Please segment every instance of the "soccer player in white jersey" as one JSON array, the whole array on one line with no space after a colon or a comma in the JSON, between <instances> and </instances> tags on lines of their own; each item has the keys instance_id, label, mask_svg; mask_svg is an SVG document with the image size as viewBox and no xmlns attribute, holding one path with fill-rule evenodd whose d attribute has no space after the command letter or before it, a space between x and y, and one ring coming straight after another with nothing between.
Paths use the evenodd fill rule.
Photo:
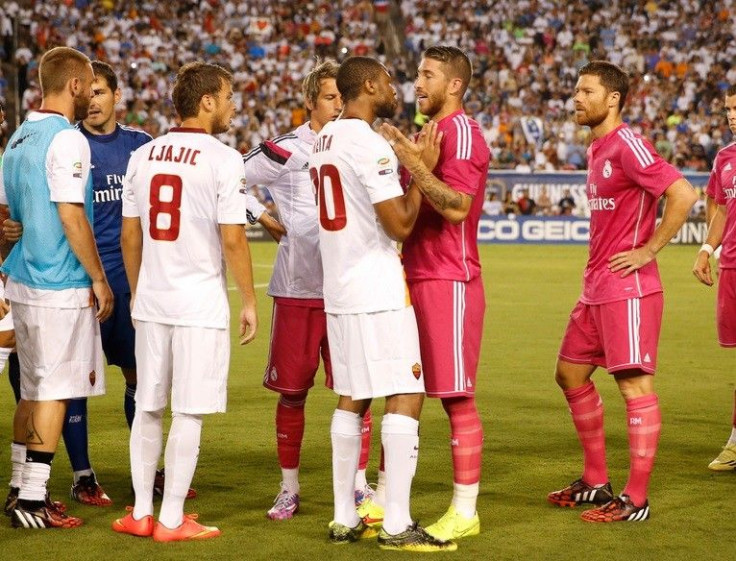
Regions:
<instances>
[{"instance_id":1,"label":"soccer player in white jersey","mask_svg":"<svg viewBox=\"0 0 736 561\"><path fill-rule=\"evenodd\" d=\"M250 342L255 335L257 320L249 247L245 236L246 210L246 187L241 155L212 136L229 130L234 110L231 74L217 65L194 62L180 68L171 96L182 125L135 151L130 160L124 181L122 242L124 262L132 293L132 316L136 323L136 354L138 379L135 416L130 437L130 454L135 500L134 511L113 523L113 530L138 536L152 536L155 541L199 540L220 536L219 529L198 524L196 516L184 515L183 506L197 463L203 414L225 411L230 350L228 301L225 262L236 285L242 303L239 317L241 345ZM171 391L172 418L164 459L166 474L163 500L158 521L154 526L152 497L156 468L162 446L162 417Z\"/></svg>"},{"instance_id":2,"label":"soccer player in white jersey","mask_svg":"<svg viewBox=\"0 0 736 561\"><path fill-rule=\"evenodd\" d=\"M624 124L621 114L629 87L629 78L618 66L604 61L593 61L580 69L574 97L577 124L590 127L593 141L588 150L587 195L591 212L589 259L584 273L582 294L571 314L558 356L555 378L565 396L583 451L584 466L582 476L566 488L548 494L548 501L558 506L573 507L586 503L600 506L581 513L583 520L590 522L644 521L650 514L647 493L661 430L661 415L654 382L663 305L663 292L655 256L680 229L697 198L695 191L678 170L661 158L650 143ZM630 463L629 479L618 497L613 494L606 463L602 400L591 379L596 367L604 367L614 378L626 405ZM666 204L660 225L656 225L658 199L665 196Z\"/></svg>"},{"instance_id":3,"label":"soccer player in white jersey","mask_svg":"<svg viewBox=\"0 0 736 561\"><path fill-rule=\"evenodd\" d=\"M374 536L376 531L361 520L354 507L353 483L360 453L362 417L374 397L387 398L381 429L386 471L385 516L378 540L380 548L414 551L454 551L456 544L435 539L412 520L409 507L411 484L417 465L419 416L425 391L415 316L409 298L396 242L405 239L415 222L422 195L412 186L405 196L398 179L397 161L388 142L370 128L376 117L392 117L397 107L397 95L387 71L377 60L354 56L341 64L336 81L345 107L339 120L326 124L315 141L308 168L317 193L327 326L332 359L334 391L340 396L331 427L333 470L334 519L329 526L330 541L340 544Z\"/></svg>"},{"instance_id":4,"label":"soccer player in white jersey","mask_svg":"<svg viewBox=\"0 0 736 561\"><path fill-rule=\"evenodd\" d=\"M709 204L713 201L716 210L706 213L711 217L706 242L699 250L693 271L697 279L709 287L714 284L709 258L715 254L714 248L721 248L720 261L718 265L717 326L719 344L726 349L736 347L736 188L736 143L732 142L717 153L706 191ZM719 455L711 461L708 467L714 471L732 471L736 469L736 392L734 392L734 403L732 417L732 430L729 438ZM725 94L724 104L729 127L732 133L736 135L736 85L730 85Z\"/></svg>"},{"instance_id":5,"label":"soccer player in white jersey","mask_svg":"<svg viewBox=\"0 0 736 561\"><path fill-rule=\"evenodd\" d=\"M289 133L261 143L244 157L247 184L268 188L279 210L280 219L288 233L281 238L268 293L274 300L269 356L263 382L265 387L280 394L276 410L276 436L278 456L282 474L281 489L266 516L274 520L290 519L298 511L300 503L299 464L305 424L305 405L309 389L313 386L321 355L326 375L326 385L332 388L332 375L322 288L322 265L319 249L318 215L307 164L316 136L325 124L337 118L342 108L341 98L335 82L339 65L328 59L315 67L304 79L302 89L310 120ZM370 515L370 523L380 523L382 516L375 513L380 509L373 505L373 489L366 484L365 471L370 448L371 422L369 409L364 416L360 466L355 483L356 504L362 517ZM249 212L253 212L253 205L249 195Z\"/></svg>"}]
</instances>

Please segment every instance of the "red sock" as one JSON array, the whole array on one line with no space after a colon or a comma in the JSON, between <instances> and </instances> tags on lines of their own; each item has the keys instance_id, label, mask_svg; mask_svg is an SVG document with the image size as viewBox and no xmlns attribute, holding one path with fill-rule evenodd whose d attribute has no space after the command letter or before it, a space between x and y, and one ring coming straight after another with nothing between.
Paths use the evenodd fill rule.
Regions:
<instances>
[{"instance_id":1,"label":"red sock","mask_svg":"<svg viewBox=\"0 0 736 561\"><path fill-rule=\"evenodd\" d=\"M480 481L483 438L483 428L476 407L474 398L463 397L442 399L443 407L447 413L450 421L452 453L454 474L454 483L468 485L475 484Z\"/></svg>"},{"instance_id":2,"label":"red sock","mask_svg":"<svg viewBox=\"0 0 736 561\"><path fill-rule=\"evenodd\" d=\"M626 401L630 457L630 472L629 479L622 493L628 495L636 506L642 506L647 498L647 489L653 466L661 430L661 414L656 393Z\"/></svg>"},{"instance_id":3,"label":"red sock","mask_svg":"<svg viewBox=\"0 0 736 561\"><path fill-rule=\"evenodd\" d=\"M361 432L361 449L358 468L361 470L365 470L369 461L372 429L372 416L369 408L363 416L363 422Z\"/></svg>"},{"instance_id":4,"label":"red sock","mask_svg":"<svg viewBox=\"0 0 736 561\"><path fill-rule=\"evenodd\" d=\"M609 481L606 463L605 438L603 421L604 417L603 403L592 381L579 388L563 390L571 413L573 422L583 449L584 467L582 478L585 482L591 485L603 484Z\"/></svg>"},{"instance_id":5,"label":"red sock","mask_svg":"<svg viewBox=\"0 0 736 561\"><path fill-rule=\"evenodd\" d=\"M280 466L284 469L294 469L299 467L301 446L304 433L305 419L305 409L306 393L293 396L282 395L277 404L276 417L277 450Z\"/></svg>"}]
</instances>

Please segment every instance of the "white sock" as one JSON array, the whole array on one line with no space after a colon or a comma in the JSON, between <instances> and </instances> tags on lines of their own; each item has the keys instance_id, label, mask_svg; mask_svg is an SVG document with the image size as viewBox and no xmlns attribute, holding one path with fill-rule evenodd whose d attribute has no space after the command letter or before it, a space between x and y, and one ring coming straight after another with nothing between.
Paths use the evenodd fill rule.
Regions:
<instances>
[{"instance_id":1,"label":"white sock","mask_svg":"<svg viewBox=\"0 0 736 561\"><path fill-rule=\"evenodd\" d=\"M727 445L736 445L736 427L733 427L732 430L731 434L727 443Z\"/></svg>"},{"instance_id":2,"label":"white sock","mask_svg":"<svg viewBox=\"0 0 736 561\"><path fill-rule=\"evenodd\" d=\"M295 468L291 469L282 468L282 486L289 491L290 494L296 494L300 493L299 474L299 468Z\"/></svg>"},{"instance_id":3,"label":"white sock","mask_svg":"<svg viewBox=\"0 0 736 561\"><path fill-rule=\"evenodd\" d=\"M373 502L382 507L385 505L385 494L386 474L384 470L379 470L377 478L377 484L374 497Z\"/></svg>"},{"instance_id":4,"label":"white sock","mask_svg":"<svg viewBox=\"0 0 736 561\"><path fill-rule=\"evenodd\" d=\"M171 425L165 451L165 471L166 475L163 499L159 516L159 521L165 526L171 529L175 529L182 524L184 513L184 504L196 467L199 453L201 437L202 416L173 412Z\"/></svg>"},{"instance_id":5,"label":"white sock","mask_svg":"<svg viewBox=\"0 0 736 561\"><path fill-rule=\"evenodd\" d=\"M382 419L381 434L385 458L386 479L385 490L385 503L383 528L390 534L397 534L406 530L412 523L410 508L410 496L412 480L417 466L419 437L418 436L418 421L408 416L397 414L385 414Z\"/></svg>"},{"instance_id":6,"label":"white sock","mask_svg":"<svg viewBox=\"0 0 736 561\"><path fill-rule=\"evenodd\" d=\"M90 469L75 471L73 473L73 479L75 484L78 483L79 479L84 476L89 476L94 474L93 470L90 467Z\"/></svg>"},{"instance_id":7,"label":"white sock","mask_svg":"<svg viewBox=\"0 0 736 561\"><path fill-rule=\"evenodd\" d=\"M162 432L162 425L163 409L152 412L137 409L130 433L130 456L132 481L135 494L135 504L132 517L137 520L153 514L153 488L157 466L161 453L163 439Z\"/></svg>"},{"instance_id":8,"label":"white sock","mask_svg":"<svg viewBox=\"0 0 736 561\"><path fill-rule=\"evenodd\" d=\"M19 494L19 499L35 501L44 501L47 493L47 483L50 477L51 465L39 462L26 461L24 466L22 483Z\"/></svg>"},{"instance_id":9,"label":"white sock","mask_svg":"<svg viewBox=\"0 0 736 561\"><path fill-rule=\"evenodd\" d=\"M354 497L354 482L360 455L362 419L358 414L338 409L333 414L331 428L333 479L334 509L334 521L352 528L358 525L360 520L355 508Z\"/></svg>"},{"instance_id":10,"label":"white sock","mask_svg":"<svg viewBox=\"0 0 736 561\"><path fill-rule=\"evenodd\" d=\"M363 491L368 484L366 477L366 469L358 469L355 476L354 485L354 489L357 490Z\"/></svg>"},{"instance_id":11,"label":"white sock","mask_svg":"<svg viewBox=\"0 0 736 561\"><path fill-rule=\"evenodd\" d=\"M477 497L479 492L479 483L469 484L471 485L454 483L454 490L452 504L458 512L466 518L471 518L475 516L476 510Z\"/></svg>"},{"instance_id":12,"label":"white sock","mask_svg":"<svg viewBox=\"0 0 736 561\"><path fill-rule=\"evenodd\" d=\"M10 487L21 488L22 482L23 468L25 464L26 452L26 445L14 442L11 442L11 458L12 468L11 477L9 485Z\"/></svg>"}]
</instances>

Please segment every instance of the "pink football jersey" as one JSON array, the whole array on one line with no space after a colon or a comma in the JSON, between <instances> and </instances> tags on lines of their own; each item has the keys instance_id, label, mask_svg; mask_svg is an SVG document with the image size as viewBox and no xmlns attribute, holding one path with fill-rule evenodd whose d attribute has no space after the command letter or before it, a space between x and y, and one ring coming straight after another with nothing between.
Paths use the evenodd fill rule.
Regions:
<instances>
[{"instance_id":1,"label":"pink football jersey","mask_svg":"<svg viewBox=\"0 0 736 561\"><path fill-rule=\"evenodd\" d=\"M656 262L651 262L623 279L620 271L613 273L608 269L609 259L615 254L641 247L650 239L656 224L658 199L682 174L658 155L650 143L623 124L603 137L595 140L588 149L588 173L586 189L591 213L589 258L584 274L582 303L597 304L639 297L663 291Z\"/></svg>"},{"instance_id":2,"label":"pink football jersey","mask_svg":"<svg viewBox=\"0 0 736 561\"><path fill-rule=\"evenodd\" d=\"M478 124L460 110L438 121L438 130L444 133L439 160L433 172L437 178L456 190L474 197L469 214L461 224L452 224L441 216L428 202L423 201L414 229L402 248L404 266L408 280L437 279L467 281L480 276L480 263L477 244L477 231L483 203L490 156L490 151L484 140Z\"/></svg>"},{"instance_id":3,"label":"pink football jersey","mask_svg":"<svg viewBox=\"0 0 736 561\"><path fill-rule=\"evenodd\" d=\"M714 199L718 205L726 205L726 222L721 245L722 247L719 267L724 268L736 268L736 143L732 143L718 152L714 162L706 193Z\"/></svg>"}]
</instances>

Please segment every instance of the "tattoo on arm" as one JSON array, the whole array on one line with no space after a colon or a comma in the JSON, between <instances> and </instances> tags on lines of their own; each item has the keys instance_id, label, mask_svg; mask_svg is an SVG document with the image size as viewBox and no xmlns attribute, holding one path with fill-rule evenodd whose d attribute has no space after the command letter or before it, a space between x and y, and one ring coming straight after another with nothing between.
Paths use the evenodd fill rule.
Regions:
<instances>
[{"instance_id":1,"label":"tattoo on arm","mask_svg":"<svg viewBox=\"0 0 736 561\"><path fill-rule=\"evenodd\" d=\"M417 170L412 175L414 180L425 195L439 210L453 209L454 210L462 208L463 195L451 188L435 177L435 175L425 168Z\"/></svg>"}]
</instances>

